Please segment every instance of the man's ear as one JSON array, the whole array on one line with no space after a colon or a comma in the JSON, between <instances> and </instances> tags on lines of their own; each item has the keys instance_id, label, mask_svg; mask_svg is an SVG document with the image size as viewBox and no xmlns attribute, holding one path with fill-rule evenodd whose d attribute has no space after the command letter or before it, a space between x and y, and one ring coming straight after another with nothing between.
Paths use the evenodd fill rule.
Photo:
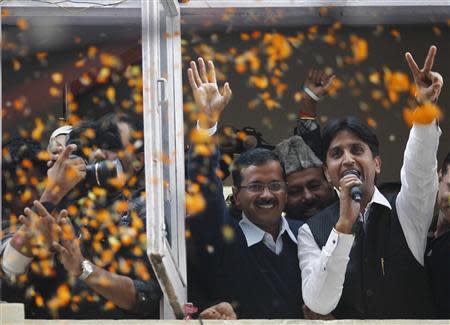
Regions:
<instances>
[{"instance_id":1,"label":"man's ear","mask_svg":"<svg viewBox=\"0 0 450 325\"><path fill-rule=\"evenodd\" d=\"M374 157L375 166L375 170L376 174L377 175L381 173L381 169L382 161L380 156L375 156L377 157Z\"/></svg>"},{"instance_id":2,"label":"man's ear","mask_svg":"<svg viewBox=\"0 0 450 325\"><path fill-rule=\"evenodd\" d=\"M442 180L443 175L442 174L442 170L441 168L438 172L439 182L443 181Z\"/></svg>"},{"instance_id":3,"label":"man's ear","mask_svg":"<svg viewBox=\"0 0 450 325\"><path fill-rule=\"evenodd\" d=\"M238 196L239 192L239 189L237 187L233 186L232 187L232 191L235 204L239 209L240 207L240 203L239 194Z\"/></svg>"},{"instance_id":4,"label":"man's ear","mask_svg":"<svg viewBox=\"0 0 450 325\"><path fill-rule=\"evenodd\" d=\"M328 170L326 166L327 165L323 165L323 170L326 181L331 184L331 178L328 172Z\"/></svg>"}]
</instances>

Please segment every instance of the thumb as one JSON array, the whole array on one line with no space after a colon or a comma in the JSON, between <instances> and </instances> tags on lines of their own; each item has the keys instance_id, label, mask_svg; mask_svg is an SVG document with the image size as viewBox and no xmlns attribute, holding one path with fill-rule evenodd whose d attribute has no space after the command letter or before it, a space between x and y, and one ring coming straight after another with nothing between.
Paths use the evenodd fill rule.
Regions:
<instances>
[{"instance_id":1,"label":"thumb","mask_svg":"<svg viewBox=\"0 0 450 325\"><path fill-rule=\"evenodd\" d=\"M223 95L226 103L228 103L230 101L232 94L232 92L228 82L226 82L224 86L224 88Z\"/></svg>"},{"instance_id":2,"label":"thumb","mask_svg":"<svg viewBox=\"0 0 450 325\"><path fill-rule=\"evenodd\" d=\"M77 149L77 146L75 144L71 144L67 146L66 147L58 159L58 160L62 159L64 160L68 159L71 153Z\"/></svg>"}]
</instances>

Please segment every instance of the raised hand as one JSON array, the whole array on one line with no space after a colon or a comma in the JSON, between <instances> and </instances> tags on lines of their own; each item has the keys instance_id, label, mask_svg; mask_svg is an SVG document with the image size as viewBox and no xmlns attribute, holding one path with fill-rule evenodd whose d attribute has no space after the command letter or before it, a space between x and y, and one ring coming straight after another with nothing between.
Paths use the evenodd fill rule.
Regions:
<instances>
[{"instance_id":1,"label":"raised hand","mask_svg":"<svg viewBox=\"0 0 450 325\"><path fill-rule=\"evenodd\" d=\"M217 83L214 65L212 61L208 61L208 68L210 76L210 80L209 80L204 60L199 57L198 62L199 69L195 61L191 61L188 71L188 77L193 93L195 102L202 114L206 117L206 121L200 120L200 127L209 128L213 126L215 122L217 122L223 110L230 100L232 93L228 81L224 86L222 93L219 91Z\"/></svg>"},{"instance_id":2,"label":"raised hand","mask_svg":"<svg viewBox=\"0 0 450 325\"><path fill-rule=\"evenodd\" d=\"M327 75L323 70L310 69L308 75L308 76L303 85L308 88L318 97L320 97L326 94L331 86L334 79L335 79L335 75Z\"/></svg>"},{"instance_id":3,"label":"raised hand","mask_svg":"<svg viewBox=\"0 0 450 325\"><path fill-rule=\"evenodd\" d=\"M39 257L43 258L51 255L51 248L53 240L58 240L58 227L55 219L44 207L39 201L33 201L33 209L27 208L24 211L24 215L19 216L19 220L22 224L22 225L11 241L11 245L18 251L24 255L30 257Z\"/></svg>"},{"instance_id":4,"label":"raised hand","mask_svg":"<svg viewBox=\"0 0 450 325\"><path fill-rule=\"evenodd\" d=\"M60 228L60 235L61 239L60 243L54 241L52 246L55 251L58 252L58 257L61 262L69 273L74 276L77 277L82 273L81 264L84 258L81 252L79 240L80 239L76 238L74 230L69 218L67 217L67 213L64 209L58 221L58 224Z\"/></svg>"},{"instance_id":5,"label":"raised hand","mask_svg":"<svg viewBox=\"0 0 450 325\"><path fill-rule=\"evenodd\" d=\"M443 79L440 74L431 70L433 66L436 53L437 49L436 46L431 46L428 52L423 68L419 70L419 68L412 56L408 51L405 55L405 58L408 64L412 74L417 87L416 96L417 100L421 103L429 101L435 102L440 94L443 83Z\"/></svg>"},{"instance_id":6,"label":"raised hand","mask_svg":"<svg viewBox=\"0 0 450 325\"><path fill-rule=\"evenodd\" d=\"M71 153L77 149L76 145L71 144L64 149L47 173L48 178L46 186L40 200L42 202L50 202L56 205L61 201L63 197L77 185L86 175L86 164L80 157L74 158L70 157Z\"/></svg>"}]
</instances>

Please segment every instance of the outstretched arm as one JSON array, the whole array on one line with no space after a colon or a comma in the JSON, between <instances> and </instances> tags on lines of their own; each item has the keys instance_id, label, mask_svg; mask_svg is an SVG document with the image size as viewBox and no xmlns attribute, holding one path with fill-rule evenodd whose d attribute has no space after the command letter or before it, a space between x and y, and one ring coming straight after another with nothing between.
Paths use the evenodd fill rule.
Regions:
<instances>
[{"instance_id":1,"label":"outstretched arm","mask_svg":"<svg viewBox=\"0 0 450 325\"><path fill-rule=\"evenodd\" d=\"M409 248L419 263L424 265L424 254L428 229L432 219L435 200L438 187L437 162L436 156L441 132L435 121L425 125L414 124L410 132L404 155L404 160L401 172L401 179L402 187L397 199L396 204L399 220L406 238ZM416 84L417 90L416 96L419 103L435 102L439 96L443 83L442 77L439 73L431 71L437 50L436 46L431 46L422 69L419 68L409 52L404 54Z\"/></svg>"},{"instance_id":2,"label":"outstretched arm","mask_svg":"<svg viewBox=\"0 0 450 325\"><path fill-rule=\"evenodd\" d=\"M115 305L127 311L132 312L136 309L138 303L137 296L137 292L134 281L129 277L116 274L108 271L91 263L93 270L91 274L83 280L88 286L100 295L107 299L112 301ZM77 279L82 273L82 263L85 259L81 252L79 239L75 237L74 229L66 212L58 221L61 231L61 242L53 242L53 248L57 251L59 259L69 274Z\"/></svg>"},{"instance_id":3,"label":"outstretched arm","mask_svg":"<svg viewBox=\"0 0 450 325\"><path fill-rule=\"evenodd\" d=\"M197 141L194 141L189 153L188 168L188 176L191 183L198 184L202 196L206 203L205 209L190 220L191 230L193 234L193 239L202 245L201 249L204 250L206 245L217 245L221 240L222 226L224 222L224 218L227 212L223 196L222 183L216 172L216 168L218 168L219 154L216 143L216 137L212 137L216 125L223 111L231 98L231 90L229 84L225 83L224 89L221 93L217 84L214 65L212 61L208 62L208 72L203 58L199 58L197 62L192 61L188 70L188 76L196 104L202 114L199 121L198 128L192 132L197 135L193 137ZM206 129L214 128L211 133L205 135Z\"/></svg>"},{"instance_id":4,"label":"outstretched arm","mask_svg":"<svg viewBox=\"0 0 450 325\"><path fill-rule=\"evenodd\" d=\"M317 119L317 109L316 111L317 100L324 96L330 88L335 77L334 75L328 76L324 71L312 69L308 72L308 76L304 83L303 90L303 96L300 105L295 134L301 136L308 145L320 159L322 159L323 153L321 136L320 125Z\"/></svg>"}]
</instances>

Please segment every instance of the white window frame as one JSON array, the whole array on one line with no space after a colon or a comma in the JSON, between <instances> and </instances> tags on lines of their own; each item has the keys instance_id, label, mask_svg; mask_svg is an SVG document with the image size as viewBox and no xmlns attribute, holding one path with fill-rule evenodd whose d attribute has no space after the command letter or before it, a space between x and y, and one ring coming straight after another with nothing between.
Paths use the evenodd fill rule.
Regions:
<instances>
[{"instance_id":1,"label":"white window frame","mask_svg":"<svg viewBox=\"0 0 450 325\"><path fill-rule=\"evenodd\" d=\"M147 226L148 254L164 292L166 300L162 310L163 318L184 318L183 306L187 300L187 288L184 215L185 217L184 198L184 139L183 124L181 47L180 24L180 13L178 3L173 0L161 0L152 2L142 0L143 38L143 54L144 108L145 160L147 192ZM167 48L168 72L167 80L161 76L160 66L158 59L164 54L160 53L160 9L166 10L171 18L167 19L166 28L170 37L166 37L168 44ZM169 148L162 148L162 110L164 106L168 108L169 120L175 122L166 126L172 136L169 140ZM163 181L163 162L161 158L161 152L169 153L170 163L169 187L164 190ZM170 218L172 234L171 243L167 241L164 202L165 197L171 201ZM167 303L171 305L171 311L167 307Z\"/></svg>"},{"instance_id":2,"label":"white window frame","mask_svg":"<svg viewBox=\"0 0 450 325\"><path fill-rule=\"evenodd\" d=\"M0 8L14 9L14 16L54 16L54 11L48 11L49 8L60 8L59 16L91 15L92 17L107 16L136 15L136 9L141 9L142 25L142 65L144 88L143 92L144 102L144 130L146 193L147 253L154 268L164 293L161 318L183 318L183 306L187 298L186 262L184 221L185 217L184 196L184 146L181 61L180 11L177 0L129 0L120 3L116 0L66 1L55 4L30 0L8 0L0 4ZM159 33L159 11L162 5L171 18L166 21L167 31L173 36L167 39L167 58L169 70L165 80L160 76L159 67L160 54L159 46L161 39ZM172 162L170 169L169 185L165 191L163 184L163 160L161 154L163 150L171 153L170 158ZM164 193L171 204L169 219L172 231L172 241L167 242L164 212ZM168 126L162 126L161 105L167 100L169 117L174 123ZM174 136L169 139L169 148L162 148L161 127L169 127L169 133ZM0 88L0 102L3 95ZM106 5L119 3L110 7ZM30 15L29 9L34 9ZM160 97L164 92L165 98Z\"/></svg>"}]
</instances>

